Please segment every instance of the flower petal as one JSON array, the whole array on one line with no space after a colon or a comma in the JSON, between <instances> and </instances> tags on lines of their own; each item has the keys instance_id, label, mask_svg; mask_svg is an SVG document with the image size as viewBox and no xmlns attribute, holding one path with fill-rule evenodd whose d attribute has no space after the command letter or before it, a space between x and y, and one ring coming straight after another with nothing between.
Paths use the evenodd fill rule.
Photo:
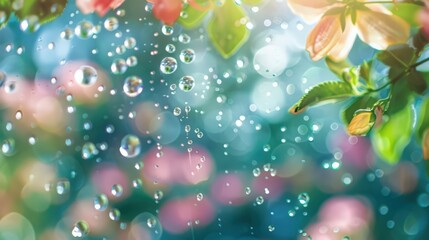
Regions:
<instances>
[{"instance_id":1,"label":"flower petal","mask_svg":"<svg viewBox=\"0 0 429 240\"><path fill-rule=\"evenodd\" d=\"M290 9L297 15L298 15L308 22L315 22L322 17L323 14L332 7L335 5L331 2L331 3L327 0L288 0L287 2Z\"/></svg>"},{"instance_id":2,"label":"flower petal","mask_svg":"<svg viewBox=\"0 0 429 240\"><path fill-rule=\"evenodd\" d=\"M341 25L340 20L338 15L327 15L329 16L324 16L307 37L306 44L306 50L310 53L310 57L315 61L319 60L328 54L335 46L341 38L342 34Z\"/></svg>"},{"instance_id":3,"label":"flower petal","mask_svg":"<svg viewBox=\"0 0 429 240\"><path fill-rule=\"evenodd\" d=\"M359 37L366 43L372 47L379 50L386 49L388 46L401 43L405 43L408 39L410 28L409 24L399 17L395 15L391 15L379 12L373 11L358 11L357 18L357 28Z\"/></svg>"},{"instance_id":4,"label":"flower petal","mask_svg":"<svg viewBox=\"0 0 429 240\"><path fill-rule=\"evenodd\" d=\"M348 57L349 53L353 46L357 35L356 29L353 25L351 21L350 17L349 17L346 22L345 28L340 39L328 54L331 58L332 60L337 61L343 60Z\"/></svg>"}]
</instances>

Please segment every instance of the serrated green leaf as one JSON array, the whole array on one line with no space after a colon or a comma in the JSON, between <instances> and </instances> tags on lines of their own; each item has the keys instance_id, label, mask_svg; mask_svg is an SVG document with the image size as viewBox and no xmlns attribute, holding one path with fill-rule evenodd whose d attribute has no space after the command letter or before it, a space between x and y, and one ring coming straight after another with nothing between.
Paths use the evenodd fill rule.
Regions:
<instances>
[{"instance_id":1,"label":"serrated green leaf","mask_svg":"<svg viewBox=\"0 0 429 240\"><path fill-rule=\"evenodd\" d=\"M376 58L388 66L392 67L404 69L409 67L410 65L416 61L416 50L408 45L406 44L397 44L399 45L395 45L391 46L387 49L378 53Z\"/></svg>"},{"instance_id":2,"label":"serrated green leaf","mask_svg":"<svg viewBox=\"0 0 429 240\"><path fill-rule=\"evenodd\" d=\"M356 96L356 94L350 84L343 82L337 82L331 81L333 82L324 82L312 87L307 93L303 95L299 101L293 106L288 111L293 114L298 114L305 110L307 107L324 102L329 101L336 102L344 99L349 97Z\"/></svg>"},{"instance_id":3,"label":"serrated green leaf","mask_svg":"<svg viewBox=\"0 0 429 240\"><path fill-rule=\"evenodd\" d=\"M225 0L225 3L221 7L217 7L214 11L214 14L207 27L208 34L213 44L218 51L224 58L228 58L234 54L247 40L250 33L244 24L247 22L247 18L246 14L242 8L236 5L233 0Z\"/></svg>"},{"instance_id":4,"label":"serrated green leaf","mask_svg":"<svg viewBox=\"0 0 429 240\"><path fill-rule=\"evenodd\" d=\"M412 132L413 118L412 104L408 100L406 107L392 115L390 115L388 120L380 127L375 129L373 136L373 142L374 148L376 152L382 159L391 164L397 163L402 154L403 151L408 144L410 140Z\"/></svg>"},{"instance_id":5,"label":"serrated green leaf","mask_svg":"<svg viewBox=\"0 0 429 240\"><path fill-rule=\"evenodd\" d=\"M3 20L4 21L0 22L0 29L4 27L7 23L12 12L11 5L11 1L9 0L0 0L0 13L1 11L3 15L4 13L4 18L2 15Z\"/></svg>"},{"instance_id":6,"label":"serrated green leaf","mask_svg":"<svg viewBox=\"0 0 429 240\"><path fill-rule=\"evenodd\" d=\"M68 0L25 0L22 8L15 12L15 14L21 21L31 16L37 16L39 24L43 24L53 20L61 14L65 8Z\"/></svg>"},{"instance_id":7,"label":"serrated green leaf","mask_svg":"<svg viewBox=\"0 0 429 240\"><path fill-rule=\"evenodd\" d=\"M344 60L337 62L333 61L330 57L326 57L325 60L325 61L329 69L336 75L340 78L341 78L343 77L343 73L345 69L352 67L352 65L348 60Z\"/></svg>"},{"instance_id":8,"label":"serrated green leaf","mask_svg":"<svg viewBox=\"0 0 429 240\"><path fill-rule=\"evenodd\" d=\"M421 105L419 110L418 113L419 117L416 130L416 136L419 142L421 142L423 137L423 135L426 129L429 129L429 98L426 98Z\"/></svg>"},{"instance_id":9,"label":"serrated green leaf","mask_svg":"<svg viewBox=\"0 0 429 240\"><path fill-rule=\"evenodd\" d=\"M391 8L391 12L396 15L403 19L407 22L413 27L416 27L421 25L416 21L417 19L416 17L418 14L423 8L422 6L419 6L413 3L405 3L405 2L400 4L400 6L394 6Z\"/></svg>"},{"instance_id":10,"label":"serrated green leaf","mask_svg":"<svg viewBox=\"0 0 429 240\"><path fill-rule=\"evenodd\" d=\"M351 104L344 109L341 114L343 122L347 125L350 123L355 114L358 110L366 109L368 110L372 109L374 105L378 100L375 96L367 94L365 95L356 97Z\"/></svg>"},{"instance_id":11,"label":"serrated green leaf","mask_svg":"<svg viewBox=\"0 0 429 240\"><path fill-rule=\"evenodd\" d=\"M210 5L210 1L206 0L194 0L195 4L199 4L197 5L201 7L201 9L197 9L192 6L192 5L188 4L182 11L184 12L178 20L178 23L182 25L183 27L188 28L193 28L201 24L211 7Z\"/></svg>"}]
</instances>

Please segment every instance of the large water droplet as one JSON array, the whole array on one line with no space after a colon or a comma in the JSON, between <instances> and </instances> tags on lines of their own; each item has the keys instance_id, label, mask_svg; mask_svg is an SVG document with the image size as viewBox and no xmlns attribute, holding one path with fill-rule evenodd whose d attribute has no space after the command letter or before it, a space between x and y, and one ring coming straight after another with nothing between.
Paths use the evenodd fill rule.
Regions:
<instances>
[{"instance_id":1,"label":"large water droplet","mask_svg":"<svg viewBox=\"0 0 429 240\"><path fill-rule=\"evenodd\" d=\"M190 49L185 49L183 50L182 50L179 57L180 57L180 59L183 63L187 63L188 64L193 62L195 58L195 54L194 50Z\"/></svg>"},{"instance_id":2,"label":"large water droplet","mask_svg":"<svg viewBox=\"0 0 429 240\"><path fill-rule=\"evenodd\" d=\"M130 97L135 97L139 95L142 92L143 88L143 83L142 79L136 76L131 76L127 78L126 78L123 86L123 90L126 95Z\"/></svg>"},{"instance_id":3,"label":"large water droplet","mask_svg":"<svg viewBox=\"0 0 429 240\"><path fill-rule=\"evenodd\" d=\"M106 195L104 194L99 194L95 196L93 200L94 208L99 211L105 211L108 206L108 199Z\"/></svg>"},{"instance_id":4,"label":"large water droplet","mask_svg":"<svg viewBox=\"0 0 429 240\"><path fill-rule=\"evenodd\" d=\"M135 157L140 154L141 148L141 146L139 138L137 136L129 134L129 135L124 136L122 140L121 141L120 151L121 155L127 158L131 158Z\"/></svg>"},{"instance_id":5,"label":"large water droplet","mask_svg":"<svg viewBox=\"0 0 429 240\"><path fill-rule=\"evenodd\" d=\"M175 58L170 57L166 57L161 61L160 68L161 72L165 74L171 74L175 72L177 68L177 62Z\"/></svg>"},{"instance_id":6,"label":"large water droplet","mask_svg":"<svg viewBox=\"0 0 429 240\"><path fill-rule=\"evenodd\" d=\"M89 232L89 226L87 222L82 220L75 223L73 228L72 231L72 236L78 238L82 238L87 236Z\"/></svg>"},{"instance_id":7,"label":"large water droplet","mask_svg":"<svg viewBox=\"0 0 429 240\"><path fill-rule=\"evenodd\" d=\"M90 86L94 84L97 80L97 78L98 78L96 69L90 66L86 65L84 65L77 69L74 75L74 78L77 83L83 86Z\"/></svg>"},{"instance_id":8,"label":"large water droplet","mask_svg":"<svg viewBox=\"0 0 429 240\"><path fill-rule=\"evenodd\" d=\"M93 36L94 32L94 27L92 23L88 21L84 20L84 21L79 22L74 31L76 36L77 36L82 39L87 39Z\"/></svg>"},{"instance_id":9,"label":"large water droplet","mask_svg":"<svg viewBox=\"0 0 429 240\"><path fill-rule=\"evenodd\" d=\"M184 76L180 79L179 83L179 87L182 91L187 92L191 91L195 85L195 82L193 77L191 76Z\"/></svg>"}]
</instances>

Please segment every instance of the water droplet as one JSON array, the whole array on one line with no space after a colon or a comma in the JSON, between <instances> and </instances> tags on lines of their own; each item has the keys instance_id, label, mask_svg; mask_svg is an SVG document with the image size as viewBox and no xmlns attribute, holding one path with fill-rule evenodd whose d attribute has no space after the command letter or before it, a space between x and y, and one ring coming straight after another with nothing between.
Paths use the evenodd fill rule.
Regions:
<instances>
[{"instance_id":1,"label":"water droplet","mask_svg":"<svg viewBox=\"0 0 429 240\"><path fill-rule=\"evenodd\" d=\"M94 84L97 80L97 78L98 78L96 69L92 67L87 65L83 65L77 69L74 75L74 78L77 83L83 86L90 86Z\"/></svg>"},{"instance_id":2,"label":"water droplet","mask_svg":"<svg viewBox=\"0 0 429 240\"><path fill-rule=\"evenodd\" d=\"M68 40L72 39L72 38L74 35L73 31L69 28L64 29L60 34L60 37L63 39Z\"/></svg>"},{"instance_id":3,"label":"water droplet","mask_svg":"<svg viewBox=\"0 0 429 240\"><path fill-rule=\"evenodd\" d=\"M275 227L271 225L268 226L268 231L271 232L273 232L275 229Z\"/></svg>"},{"instance_id":4,"label":"water droplet","mask_svg":"<svg viewBox=\"0 0 429 240\"><path fill-rule=\"evenodd\" d=\"M176 49L176 47L172 44L167 44L165 48L166 52L170 53L174 53Z\"/></svg>"},{"instance_id":5,"label":"water droplet","mask_svg":"<svg viewBox=\"0 0 429 240\"><path fill-rule=\"evenodd\" d=\"M124 73L128 68L127 64L125 60L121 58L118 58L113 61L111 65L111 72L116 75L119 75Z\"/></svg>"},{"instance_id":6,"label":"water droplet","mask_svg":"<svg viewBox=\"0 0 429 240\"><path fill-rule=\"evenodd\" d=\"M94 197L93 202L94 208L99 211L103 211L107 209L108 205L108 199L106 195L104 194L98 194Z\"/></svg>"},{"instance_id":7,"label":"water droplet","mask_svg":"<svg viewBox=\"0 0 429 240\"><path fill-rule=\"evenodd\" d=\"M298 196L298 200L300 204L304 206L308 205L308 204L310 200L310 196L306 193L300 193Z\"/></svg>"},{"instance_id":8,"label":"water droplet","mask_svg":"<svg viewBox=\"0 0 429 240\"><path fill-rule=\"evenodd\" d=\"M86 142L82 147L82 157L83 159L87 159L91 158L96 155L98 154L98 150L95 145L91 142Z\"/></svg>"},{"instance_id":9,"label":"water droplet","mask_svg":"<svg viewBox=\"0 0 429 240\"><path fill-rule=\"evenodd\" d=\"M57 194L62 195L69 193L70 189L70 182L67 180L61 180L56 183L56 190Z\"/></svg>"},{"instance_id":10,"label":"water droplet","mask_svg":"<svg viewBox=\"0 0 429 240\"><path fill-rule=\"evenodd\" d=\"M113 31L117 29L119 25L118 19L115 17L110 17L106 19L103 24L105 29L108 31Z\"/></svg>"},{"instance_id":11,"label":"water droplet","mask_svg":"<svg viewBox=\"0 0 429 240\"><path fill-rule=\"evenodd\" d=\"M195 85L195 81L193 77L189 76L184 76L180 79L179 84L180 91L181 90L185 92L188 92L192 90L192 87L193 89Z\"/></svg>"},{"instance_id":12,"label":"water droplet","mask_svg":"<svg viewBox=\"0 0 429 240\"><path fill-rule=\"evenodd\" d=\"M30 15L21 21L20 26L21 30L25 32L33 32L37 31L40 27L39 19L38 16L34 15Z\"/></svg>"},{"instance_id":13,"label":"water droplet","mask_svg":"<svg viewBox=\"0 0 429 240\"><path fill-rule=\"evenodd\" d=\"M184 44L188 44L190 42L191 38L188 34L183 33L181 34L180 34L178 38L179 42L183 43Z\"/></svg>"},{"instance_id":14,"label":"water droplet","mask_svg":"<svg viewBox=\"0 0 429 240\"><path fill-rule=\"evenodd\" d=\"M88 21L84 20L80 22L79 21L78 25L74 28L75 35L82 39L87 39L93 36L94 32L94 27L92 23Z\"/></svg>"},{"instance_id":15,"label":"water droplet","mask_svg":"<svg viewBox=\"0 0 429 240\"><path fill-rule=\"evenodd\" d=\"M290 210L289 209L288 214L290 217L294 217L296 213L295 210Z\"/></svg>"},{"instance_id":16,"label":"water droplet","mask_svg":"<svg viewBox=\"0 0 429 240\"><path fill-rule=\"evenodd\" d=\"M109 212L109 218L114 221L118 221L120 219L120 215L121 215L119 210L115 208L112 208Z\"/></svg>"},{"instance_id":17,"label":"water droplet","mask_svg":"<svg viewBox=\"0 0 429 240\"><path fill-rule=\"evenodd\" d=\"M123 137L123 138L121 141L120 151L121 155L127 158L131 158L135 157L140 154L141 148L141 146L139 138L137 136L133 135L130 134Z\"/></svg>"},{"instance_id":18,"label":"water droplet","mask_svg":"<svg viewBox=\"0 0 429 240\"><path fill-rule=\"evenodd\" d=\"M163 192L160 190L156 190L154 193L154 199L157 200L161 200L163 197Z\"/></svg>"},{"instance_id":19,"label":"water droplet","mask_svg":"<svg viewBox=\"0 0 429 240\"><path fill-rule=\"evenodd\" d=\"M165 36L169 36L173 34L174 30L175 29L171 26L167 25L163 25L162 28L162 32Z\"/></svg>"},{"instance_id":20,"label":"water droplet","mask_svg":"<svg viewBox=\"0 0 429 240\"><path fill-rule=\"evenodd\" d=\"M202 201L204 197L205 196L201 193L198 193L197 196L197 201Z\"/></svg>"},{"instance_id":21,"label":"water droplet","mask_svg":"<svg viewBox=\"0 0 429 240\"><path fill-rule=\"evenodd\" d=\"M72 231L72 236L78 238L82 238L87 236L89 232L89 226L87 222L82 220L75 223L73 228Z\"/></svg>"},{"instance_id":22,"label":"water droplet","mask_svg":"<svg viewBox=\"0 0 429 240\"><path fill-rule=\"evenodd\" d=\"M180 107L176 107L173 109L173 113L175 116L179 116L181 113L181 108Z\"/></svg>"},{"instance_id":23,"label":"water droplet","mask_svg":"<svg viewBox=\"0 0 429 240\"><path fill-rule=\"evenodd\" d=\"M153 217L149 217L147 220L147 226L150 228L152 228L156 226L157 224L157 220Z\"/></svg>"},{"instance_id":24,"label":"water droplet","mask_svg":"<svg viewBox=\"0 0 429 240\"><path fill-rule=\"evenodd\" d=\"M13 139L7 139L3 141L1 148L2 152L5 156L9 156L13 155L15 148L15 140Z\"/></svg>"},{"instance_id":25,"label":"water droplet","mask_svg":"<svg viewBox=\"0 0 429 240\"><path fill-rule=\"evenodd\" d=\"M23 115L21 110L17 110L19 111L16 111L15 116L16 120L18 120L22 119Z\"/></svg>"},{"instance_id":26,"label":"water droplet","mask_svg":"<svg viewBox=\"0 0 429 240\"><path fill-rule=\"evenodd\" d=\"M133 56L129 56L126 60L126 63L128 67L132 67L137 65L138 61L137 57Z\"/></svg>"},{"instance_id":27,"label":"water droplet","mask_svg":"<svg viewBox=\"0 0 429 240\"><path fill-rule=\"evenodd\" d=\"M181 51L180 56L179 56L181 61L184 63L188 64L193 62L195 58L195 54L194 50L187 48L189 49L185 49Z\"/></svg>"},{"instance_id":28,"label":"water droplet","mask_svg":"<svg viewBox=\"0 0 429 240\"><path fill-rule=\"evenodd\" d=\"M125 79L123 87L123 90L126 95L130 97L135 97L139 95L143 90L143 83L142 79L136 76L130 76Z\"/></svg>"},{"instance_id":29,"label":"water droplet","mask_svg":"<svg viewBox=\"0 0 429 240\"><path fill-rule=\"evenodd\" d=\"M253 175L256 177L260 176L261 172L260 168L256 168L254 169L253 170Z\"/></svg>"},{"instance_id":30,"label":"water droplet","mask_svg":"<svg viewBox=\"0 0 429 240\"><path fill-rule=\"evenodd\" d=\"M161 72L165 74L171 74L175 72L177 68L177 62L175 58L170 57L166 57L161 61L160 68Z\"/></svg>"},{"instance_id":31,"label":"water droplet","mask_svg":"<svg viewBox=\"0 0 429 240\"><path fill-rule=\"evenodd\" d=\"M263 204L264 200L263 196L258 196L256 199L256 203L259 205Z\"/></svg>"},{"instance_id":32,"label":"water droplet","mask_svg":"<svg viewBox=\"0 0 429 240\"><path fill-rule=\"evenodd\" d=\"M124 46L128 49L131 49L135 47L137 42L136 43L136 39L132 37L127 37L129 38L126 38L124 42Z\"/></svg>"},{"instance_id":33,"label":"water droplet","mask_svg":"<svg viewBox=\"0 0 429 240\"><path fill-rule=\"evenodd\" d=\"M111 192L113 196L118 197L122 196L123 192L123 187L119 184L114 184L111 189Z\"/></svg>"}]
</instances>

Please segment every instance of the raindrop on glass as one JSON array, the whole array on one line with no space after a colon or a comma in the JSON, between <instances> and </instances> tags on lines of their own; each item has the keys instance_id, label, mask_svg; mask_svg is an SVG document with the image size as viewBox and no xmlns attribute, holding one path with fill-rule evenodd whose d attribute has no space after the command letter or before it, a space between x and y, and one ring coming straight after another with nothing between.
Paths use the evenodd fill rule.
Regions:
<instances>
[{"instance_id":1,"label":"raindrop on glass","mask_svg":"<svg viewBox=\"0 0 429 240\"><path fill-rule=\"evenodd\" d=\"M110 17L105 20L103 26L104 24L104 28L108 31L113 31L117 29L119 25L119 23L116 17Z\"/></svg>"},{"instance_id":2,"label":"raindrop on glass","mask_svg":"<svg viewBox=\"0 0 429 240\"><path fill-rule=\"evenodd\" d=\"M73 228L72 231L72 236L76 238L82 238L87 236L89 232L89 226L87 222L82 220L75 223Z\"/></svg>"},{"instance_id":3,"label":"raindrop on glass","mask_svg":"<svg viewBox=\"0 0 429 240\"><path fill-rule=\"evenodd\" d=\"M122 196L123 192L123 187L119 184L114 184L111 189L111 192L113 196L118 197Z\"/></svg>"},{"instance_id":4,"label":"raindrop on glass","mask_svg":"<svg viewBox=\"0 0 429 240\"><path fill-rule=\"evenodd\" d=\"M180 56L179 56L181 61L184 63L188 64L193 62L195 58L195 54L194 50L187 48L189 49L185 49L181 51Z\"/></svg>"},{"instance_id":5,"label":"raindrop on glass","mask_svg":"<svg viewBox=\"0 0 429 240\"><path fill-rule=\"evenodd\" d=\"M310 200L310 196L306 193L300 193L298 196L298 200L300 204L304 206L308 205L308 204Z\"/></svg>"},{"instance_id":6,"label":"raindrop on glass","mask_svg":"<svg viewBox=\"0 0 429 240\"><path fill-rule=\"evenodd\" d=\"M87 39L93 36L94 32L94 27L92 23L88 21L84 20L80 22L77 25L74 30L75 35L82 39Z\"/></svg>"}]
</instances>

